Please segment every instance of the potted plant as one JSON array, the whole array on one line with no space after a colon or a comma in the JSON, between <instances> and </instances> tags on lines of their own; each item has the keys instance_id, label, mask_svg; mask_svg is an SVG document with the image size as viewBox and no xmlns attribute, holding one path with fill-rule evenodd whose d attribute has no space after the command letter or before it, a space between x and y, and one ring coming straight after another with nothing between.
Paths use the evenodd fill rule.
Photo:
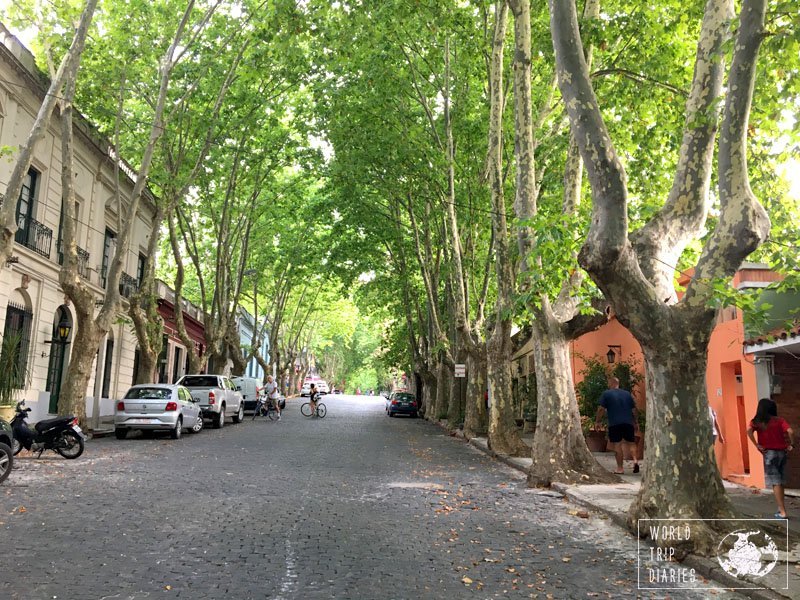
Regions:
<instances>
[{"instance_id":1,"label":"potted plant","mask_svg":"<svg viewBox=\"0 0 800 600\"><path fill-rule=\"evenodd\" d=\"M594 452L606 452L607 441L605 423L599 429L595 425L599 399L602 394L608 387L608 380L609 374L607 366L599 356L584 358L585 366L581 373L584 377L575 387L578 400L582 429L590 450Z\"/></svg>"},{"instance_id":2,"label":"potted plant","mask_svg":"<svg viewBox=\"0 0 800 600\"><path fill-rule=\"evenodd\" d=\"M27 374L26 363L22 360L23 344L23 338L20 332L5 334L0 345L0 417L10 420L14 414L14 407L18 392L24 387Z\"/></svg>"}]
</instances>

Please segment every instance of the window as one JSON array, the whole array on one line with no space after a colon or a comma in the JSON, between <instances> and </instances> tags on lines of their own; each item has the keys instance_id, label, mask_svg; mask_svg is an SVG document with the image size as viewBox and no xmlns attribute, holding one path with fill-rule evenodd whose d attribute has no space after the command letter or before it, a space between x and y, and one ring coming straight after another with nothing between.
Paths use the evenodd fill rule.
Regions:
<instances>
[{"instance_id":1,"label":"window","mask_svg":"<svg viewBox=\"0 0 800 600\"><path fill-rule=\"evenodd\" d=\"M29 224L29 220L33 217L35 198L38 186L39 175L35 170L30 169L24 180L18 201L17 208L17 224L18 228L27 234Z\"/></svg>"},{"instance_id":2,"label":"window","mask_svg":"<svg viewBox=\"0 0 800 600\"><path fill-rule=\"evenodd\" d=\"M140 253L138 256L137 268L137 272L136 277L138 285L141 287L145 276L146 256Z\"/></svg>"},{"instance_id":3,"label":"window","mask_svg":"<svg viewBox=\"0 0 800 600\"><path fill-rule=\"evenodd\" d=\"M26 384L31 325L33 315L25 307L9 302L7 306L6 316L3 334L1 354L3 358L0 362L11 369L10 376L18 389L23 389Z\"/></svg>"},{"instance_id":4,"label":"window","mask_svg":"<svg viewBox=\"0 0 800 600\"><path fill-rule=\"evenodd\" d=\"M170 388L156 387L148 387L144 388L136 388L129 390L124 399L164 399L169 400L172 396L172 391Z\"/></svg>"},{"instance_id":5,"label":"window","mask_svg":"<svg viewBox=\"0 0 800 600\"><path fill-rule=\"evenodd\" d=\"M109 399L111 374L113 363L113 355L114 343L112 339L107 339L106 344L105 360L103 374L103 379L101 397Z\"/></svg>"},{"instance_id":6,"label":"window","mask_svg":"<svg viewBox=\"0 0 800 600\"><path fill-rule=\"evenodd\" d=\"M101 278L103 287L106 287L109 267L112 260L113 260L116 248L116 234L109 229L106 229L105 234L103 256L101 268Z\"/></svg>"}]
</instances>

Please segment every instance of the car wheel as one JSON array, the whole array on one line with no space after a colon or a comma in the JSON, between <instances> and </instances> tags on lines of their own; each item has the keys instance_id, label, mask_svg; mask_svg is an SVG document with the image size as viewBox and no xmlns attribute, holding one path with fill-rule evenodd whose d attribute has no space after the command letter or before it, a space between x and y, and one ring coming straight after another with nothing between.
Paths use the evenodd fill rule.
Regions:
<instances>
[{"instance_id":1,"label":"car wheel","mask_svg":"<svg viewBox=\"0 0 800 600\"><path fill-rule=\"evenodd\" d=\"M127 429L121 428L115 428L115 435L116 439L120 440L124 440L127 436Z\"/></svg>"},{"instance_id":2,"label":"car wheel","mask_svg":"<svg viewBox=\"0 0 800 600\"><path fill-rule=\"evenodd\" d=\"M244 408L243 403L240 403L239 410L238 410L236 415L234 415L233 419L233 423L240 423L243 421L244 417Z\"/></svg>"},{"instance_id":3,"label":"car wheel","mask_svg":"<svg viewBox=\"0 0 800 600\"><path fill-rule=\"evenodd\" d=\"M180 416L177 421L176 426L170 432L171 438L175 440L180 439L182 432L182 419Z\"/></svg>"},{"instance_id":4,"label":"car wheel","mask_svg":"<svg viewBox=\"0 0 800 600\"><path fill-rule=\"evenodd\" d=\"M15 439L12 440L12 447L11 445L12 451L14 456L18 455L19 453L23 448L23 447L20 441L15 438Z\"/></svg>"},{"instance_id":5,"label":"car wheel","mask_svg":"<svg viewBox=\"0 0 800 600\"><path fill-rule=\"evenodd\" d=\"M224 411L226 407L222 406L219 413L214 417L213 428L218 429L222 428L224 426L225 416Z\"/></svg>"},{"instance_id":6,"label":"car wheel","mask_svg":"<svg viewBox=\"0 0 800 600\"><path fill-rule=\"evenodd\" d=\"M394 417L394 413L390 411L388 413L389 418Z\"/></svg>"},{"instance_id":7,"label":"car wheel","mask_svg":"<svg viewBox=\"0 0 800 600\"><path fill-rule=\"evenodd\" d=\"M13 454L11 448L5 444L0 443L0 484L9 476L13 467Z\"/></svg>"},{"instance_id":8,"label":"car wheel","mask_svg":"<svg viewBox=\"0 0 800 600\"><path fill-rule=\"evenodd\" d=\"M412 418L416 418L415 419L419 417L418 412L415 412L411 414Z\"/></svg>"},{"instance_id":9,"label":"car wheel","mask_svg":"<svg viewBox=\"0 0 800 600\"><path fill-rule=\"evenodd\" d=\"M204 425L204 421L202 415L202 413L199 413L195 423L191 429L192 434L193 433L198 433L203 430Z\"/></svg>"}]
</instances>

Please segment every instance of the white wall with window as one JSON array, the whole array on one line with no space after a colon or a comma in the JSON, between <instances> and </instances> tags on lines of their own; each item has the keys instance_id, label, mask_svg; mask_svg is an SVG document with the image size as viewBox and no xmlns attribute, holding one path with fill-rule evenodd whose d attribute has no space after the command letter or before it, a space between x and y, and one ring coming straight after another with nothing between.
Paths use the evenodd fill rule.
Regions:
<instances>
[{"instance_id":1,"label":"white wall with window","mask_svg":"<svg viewBox=\"0 0 800 600\"><path fill-rule=\"evenodd\" d=\"M57 409L60 384L68 366L72 340L78 326L72 308L58 282L62 254L60 242L64 216L61 195L60 124L57 111L45 136L35 150L31 167L20 197L12 200L17 203L17 230L11 264L0 266L0 333L23 326L27 336L25 384L18 393L32 408L32 420L40 420ZM76 237L80 275L100 303L105 293L103 267L115 242L107 240L106 231L117 233L117 207L114 164L107 152L110 144L95 135L86 123L78 121L75 128L75 183L78 206ZM0 23L0 145L16 149L27 137L46 90L31 54ZM95 363L87 392L87 412L91 414L96 392L104 397L100 414L110 414L113 408L112 400L123 395L132 381L136 339L130 327L119 322L97 349L103 360ZM120 289L126 297L138 286L140 258L146 251L155 212L151 197L146 196L142 202L130 245L124 259ZM14 163L6 157L0 163L0 202L5 191ZM131 178L123 175L122 190L123 209L133 186ZM56 331L62 319L70 323L70 334L61 341Z\"/></svg>"}]
</instances>

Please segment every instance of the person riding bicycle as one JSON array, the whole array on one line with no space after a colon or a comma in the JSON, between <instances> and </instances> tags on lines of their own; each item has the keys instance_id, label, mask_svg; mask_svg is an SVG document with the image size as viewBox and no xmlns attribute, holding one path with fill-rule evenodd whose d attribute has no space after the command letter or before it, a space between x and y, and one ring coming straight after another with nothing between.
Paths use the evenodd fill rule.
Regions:
<instances>
[{"instance_id":1,"label":"person riding bicycle","mask_svg":"<svg viewBox=\"0 0 800 600\"><path fill-rule=\"evenodd\" d=\"M311 382L309 392L309 400L311 411L311 415L316 415L317 403L318 398L319 394L314 383Z\"/></svg>"},{"instance_id":2,"label":"person riding bicycle","mask_svg":"<svg viewBox=\"0 0 800 600\"><path fill-rule=\"evenodd\" d=\"M278 385L274 381L272 375L268 375L264 389L268 400L272 405L277 414L279 421L281 418L281 413L278 392Z\"/></svg>"}]
</instances>

